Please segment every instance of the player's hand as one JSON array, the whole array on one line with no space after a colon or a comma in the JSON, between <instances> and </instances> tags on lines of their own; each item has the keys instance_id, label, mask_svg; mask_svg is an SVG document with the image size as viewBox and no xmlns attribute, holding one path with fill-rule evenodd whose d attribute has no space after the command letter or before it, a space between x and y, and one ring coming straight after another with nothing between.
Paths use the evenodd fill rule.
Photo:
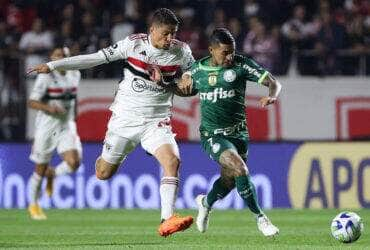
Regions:
<instances>
[{"instance_id":1,"label":"player's hand","mask_svg":"<svg viewBox=\"0 0 370 250\"><path fill-rule=\"evenodd\" d=\"M192 82L191 75L189 74L183 74L181 79L180 80L178 84L178 88L179 88L181 92L187 95L191 94L192 92L193 83Z\"/></svg>"},{"instance_id":2,"label":"player's hand","mask_svg":"<svg viewBox=\"0 0 370 250\"><path fill-rule=\"evenodd\" d=\"M56 115L65 114L66 112L66 111L63 107L54 105L50 105L52 106L48 106L47 111L48 113Z\"/></svg>"},{"instance_id":3,"label":"player's hand","mask_svg":"<svg viewBox=\"0 0 370 250\"><path fill-rule=\"evenodd\" d=\"M156 65L149 65L147 69L150 75L150 80L156 83L158 83L162 82L162 74L158 66Z\"/></svg>"},{"instance_id":4,"label":"player's hand","mask_svg":"<svg viewBox=\"0 0 370 250\"><path fill-rule=\"evenodd\" d=\"M29 74L33 72L40 73L50 73L51 71L49 67L48 68L47 64L40 64L32 68L27 71L27 74Z\"/></svg>"},{"instance_id":5,"label":"player's hand","mask_svg":"<svg viewBox=\"0 0 370 250\"><path fill-rule=\"evenodd\" d=\"M262 97L259 102L260 102L260 103L262 107L266 107L268 105L272 104L276 102L277 98L266 96L268 97Z\"/></svg>"}]
</instances>

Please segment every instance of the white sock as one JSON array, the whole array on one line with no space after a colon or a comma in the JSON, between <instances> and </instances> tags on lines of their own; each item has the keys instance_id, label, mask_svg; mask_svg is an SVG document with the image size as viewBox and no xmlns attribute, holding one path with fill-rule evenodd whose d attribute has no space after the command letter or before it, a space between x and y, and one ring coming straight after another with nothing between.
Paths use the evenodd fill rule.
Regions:
<instances>
[{"instance_id":1,"label":"white sock","mask_svg":"<svg viewBox=\"0 0 370 250\"><path fill-rule=\"evenodd\" d=\"M38 203L38 199L40 195L42 179L42 176L39 175L35 172L34 172L31 177L30 183L31 193L30 191L31 199L31 205L34 205Z\"/></svg>"},{"instance_id":2,"label":"white sock","mask_svg":"<svg viewBox=\"0 0 370 250\"><path fill-rule=\"evenodd\" d=\"M73 169L64 161L61 162L61 163L56 166L55 171L55 176L57 176L69 174L73 172Z\"/></svg>"},{"instance_id":3,"label":"white sock","mask_svg":"<svg viewBox=\"0 0 370 250\"><path fill-rule=\"evenodd\" d=\"M165 220L172 216L174 212L175 202L176 201L178 188L179 180L177 177L163 177L161 180L160 188L161 206L161 219Z\"/></svg>"}]
</instances>

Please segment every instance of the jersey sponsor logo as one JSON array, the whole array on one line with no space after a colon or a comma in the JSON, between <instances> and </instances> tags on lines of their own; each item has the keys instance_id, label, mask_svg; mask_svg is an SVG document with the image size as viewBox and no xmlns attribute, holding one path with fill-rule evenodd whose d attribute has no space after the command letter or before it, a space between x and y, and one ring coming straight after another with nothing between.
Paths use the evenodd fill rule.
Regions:
<instances>
[{"instance_id":1,"label":"jersey sponsor logo","mask_svg":"<svg viewBox=\"0 0 370 250\"><path fill-rule=\"evenodd\" d=\"M246 64L245 65L244 63L243 68L247 70L249 74L251 74L255 76L259 79L262 75L261 73L260 73L255 69Z\"/></svg>"},{"instance_id":2,"label":"jersey sponsor logo","mask_svg":"<svg viewBox=\"0 0 370 250\"><path fill-rule=\"evenodd\" d=\"M223 75L224 80L227 82L231 82L235 81L236 77L236 72L234 70L230 69L231 70L226 70Z\"/></svg>"},{"instance_id":3,"label":"jersey sponsor logo","mask_svg":"<svg viewBox=\"0 0 370 250\"><path fill-rule=\"evenodd\" d=\"M212 91L214 92L201 92L200 95L200 99L203 100L207 100L213 102L211 103L215 103L218 99L224 99L231 98L235 96L235 90L233 89L229 90L225 90L222 88L216 88Z\"/></svg>"},{"instance_id":4,"label":"jersey sponsor logo","mask_svg":"<svg viewBox=\"0 0 370 250\"><path fill-rule=\"evenodd\" d=\"M142 79L138 78L134 78L132 82L132 88L134 91L139 93L144 91L145 90L146 90L158 93L164 93L165 91L165 89L148 84L147 82Z\"/></svg>"},{"instance_id":5,"label":"jersey sponsor logo","mask_svg":"<svg viewBox=\"0 0 370 250\"><path fill-rule=\"evenodd\" d=\"M222 146L218 143L216 143L212 145L212 150L214 154L218 153L221 147Z\"/></svg>"}]
</instances>

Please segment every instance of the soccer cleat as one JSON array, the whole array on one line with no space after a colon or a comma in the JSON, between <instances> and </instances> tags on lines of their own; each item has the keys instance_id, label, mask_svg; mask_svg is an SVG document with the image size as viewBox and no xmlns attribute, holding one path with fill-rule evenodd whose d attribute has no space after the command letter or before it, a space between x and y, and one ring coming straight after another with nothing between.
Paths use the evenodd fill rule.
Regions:
<instances>
[{"instance_id":1,"label":"soccer cleat","mask_svg":"<svg viewBox=\"0 0 370 250\"><path fill-rule=\"evenodd\" d=\"M33 204L29 206L28 209L31 219L38 220L43 220L47 219L47 217L41 208L38 204Z\"/></svg>"},{"instance_id":2,"label":"soccer cleat","mask_svg":"<svg viewBox=\"0 0 370 250\"><path fill-rule=\"evenodd\" d=\"M203 198L204 200L206 196L204 195L198 195L196 198L196 202L198 206L198 213L196 221L197 228L200 232L204 233L208 228L209 220L209 215L211 211L212 210L208 208L203 205Z\"/></svg>"},{"instance_id":3,"label":"soccer cleat","mask_svg":"<svg viewBox=\"0 0 370 250\"><path fill-rule=\"evenodd\" d=\"M46 191L47 195L50 197L52 196L53 192L54 176L50 177L47 178Z\"/></svg>"},{"instance_id":4,"label":"soccer cleat","mask_svg":"<svg viewBox=\"0 0 370 250\"><path fill-rule=\"evenodd\" d=\"M160 236L162 236L166 237L170 235L179 231L183 231L190 227L193 222L193 218L191 216L181 217L178 215L174 215L169 218L161 223L158 229L158 232Z\"/></svg>"},{"instance_id":5,"label":"soccer cleat","mask_svg":"<svg viewBox=\"0 0 370 250\"><path fill-rule=\"evenodd\" d=\"M264 214L257 217L257 224L259 231L261 231L262 232L264 236L270 237L279 234L279 229L271 223L271 222L265 214Z\"/></svg>"}]
</instances>

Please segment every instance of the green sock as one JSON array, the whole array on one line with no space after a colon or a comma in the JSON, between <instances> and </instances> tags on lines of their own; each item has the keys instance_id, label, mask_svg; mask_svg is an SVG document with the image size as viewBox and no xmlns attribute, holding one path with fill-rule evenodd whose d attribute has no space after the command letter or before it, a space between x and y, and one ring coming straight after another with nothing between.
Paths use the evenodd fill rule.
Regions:
<instances>
[{"instance_id":1,"label":"green sock","mask_svg":"<svg viewBox=\"0 0 370 250\"><path fill-rule=\"evenodd\" d=\"M251 180L249 175L245 176L239 176L235 178L236 187L239 194L243 199L246 203L251 211L256 214L258 215L262 213L262 211L258 204L258 201L256 191L254 185Z\"/></svg>"},{"instance_id":2,"label":"green sock","mask_svg":"<svg viewBox=\"0 0 370 250\"><path fill-rule=\"evenodd\" d=\"M216 201L220 199L222 199L229 194L232 189L230 189L227 187L222 183L221 178L218 178L214 183L212 188L203 201L203 205L209 208L211 208Z\"/></svg>"}]
</instances>

